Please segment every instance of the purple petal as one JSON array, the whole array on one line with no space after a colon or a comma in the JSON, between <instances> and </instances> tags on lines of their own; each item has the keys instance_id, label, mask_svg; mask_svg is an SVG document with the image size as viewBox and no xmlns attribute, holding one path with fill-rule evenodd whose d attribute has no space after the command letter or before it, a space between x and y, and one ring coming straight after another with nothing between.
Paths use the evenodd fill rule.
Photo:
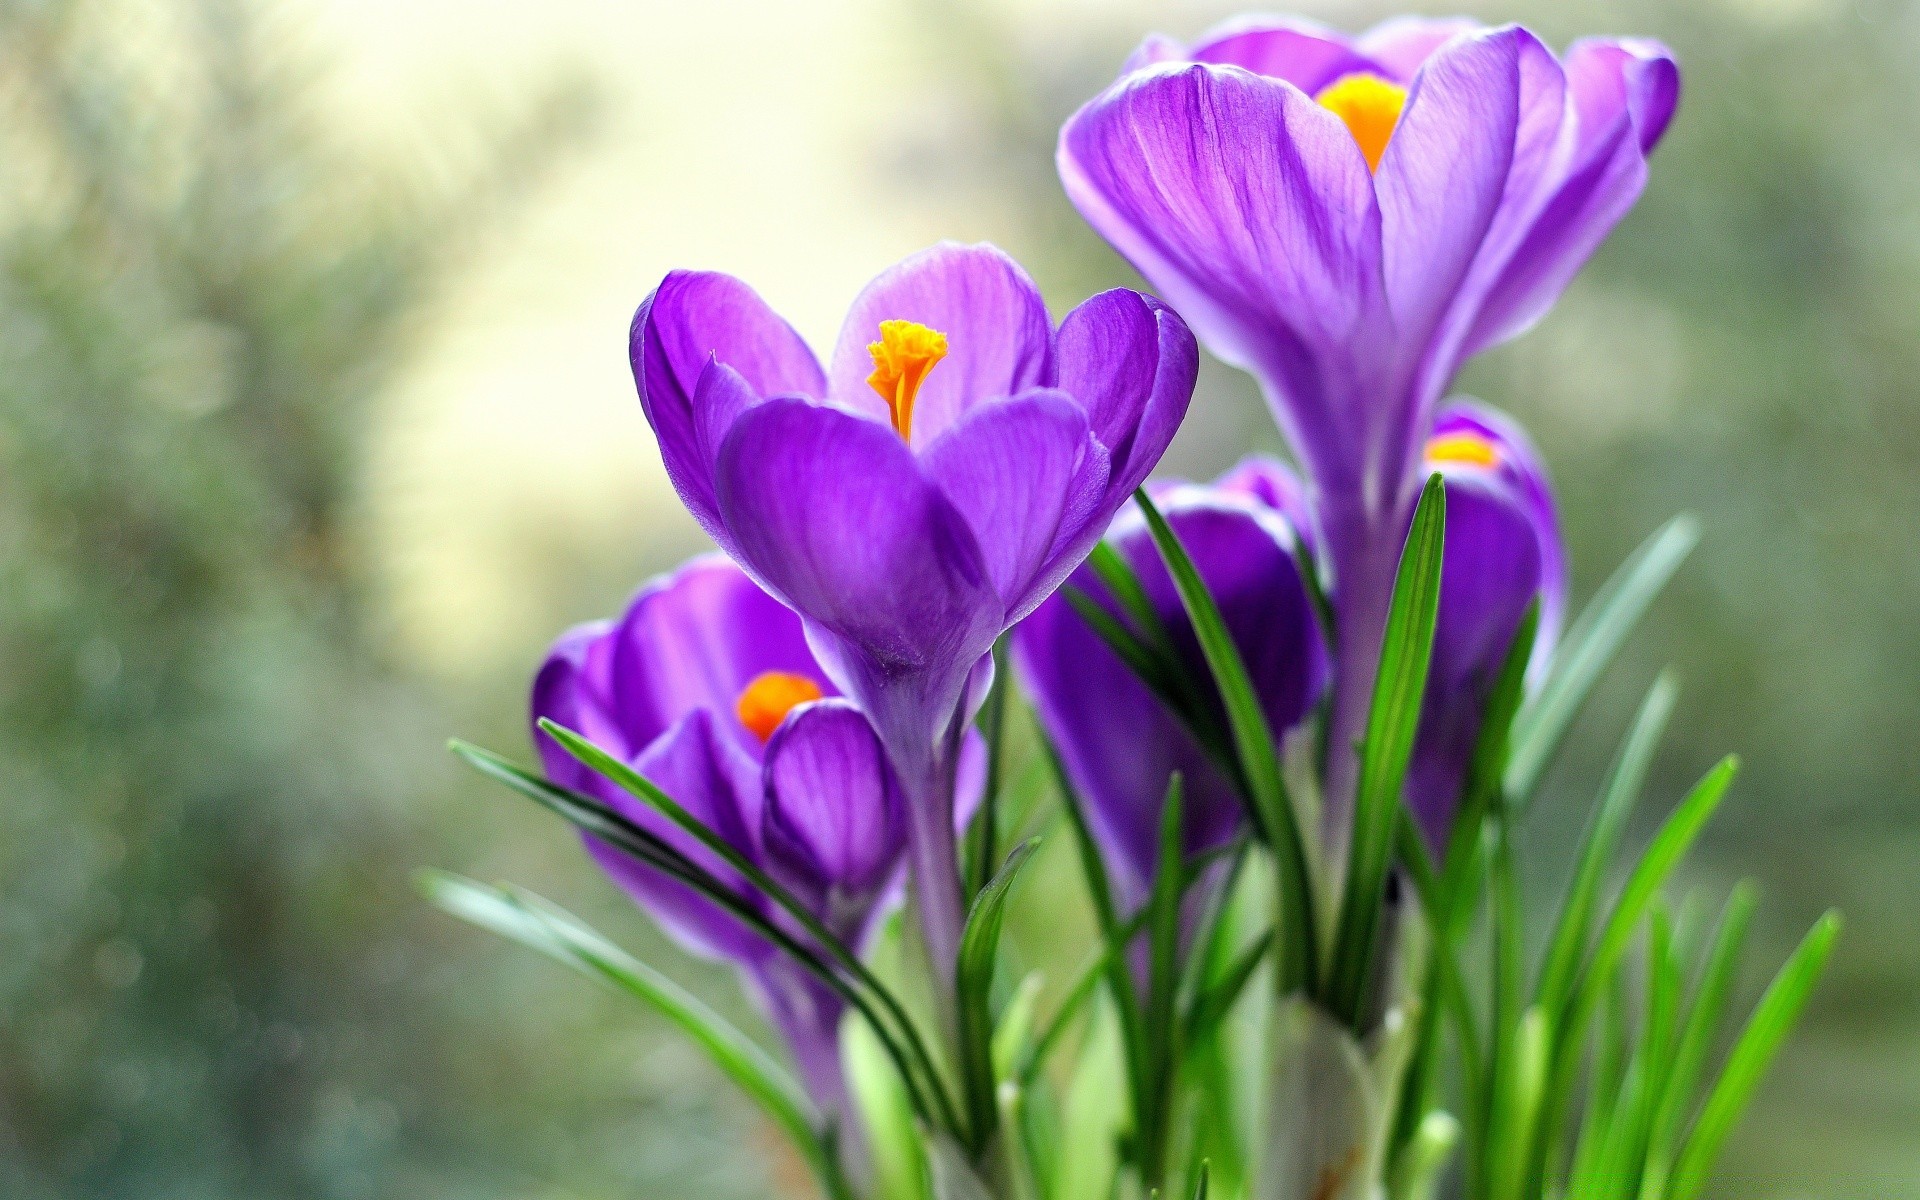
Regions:
<instances>
[{"instance_id":1,"label":"purple petal","mask_svg":"<svg viewBox=\"0 0 1920 1200\"><path fill-rule=\"evenodd\" d=\"M710 361L717 357L758 397L791 391L819 395L825 380L815 357L798 334L741 281L720 273L673 271L639 307L630 330L630 358L643 409L659 441L663 462L679 494L702 526L717 537L722 533L714 497L711 430L703 430L696 390ZM727 402L737 404L740 397L729 392Z\"/></svg>"},{"instance_id":2,"label":"purple petal","mask_svg":"<svg viewBox=\"0 0 1920 1200\"><path fill-rule=\"evenodd\" d=\"M1022 598L1066 522L1070 531L1085 523L1088 514L1104 495L1107 478L1106 451L1090 436L1086 413L1064 392L1041 388L1015 398L976 406L935 439L922 453L922 468L970 526L990 579L1005 608L1011 609Z\"/></svg>"},{"instance_id":3,"label":"purple petal","mask_svg":"<svg viewBox=\"0 0 1920 1200\"><path fill-rule=\"evenodd\" d=\"M1440 605L1427 698L1409 771L1407 798L1433 845L1444 839L1480 729L1484 708L1526 606L1538 595L1542 597L1541 641L1536 645L1536 664L1552 641L1564 584L1562 550L1544 475L1532 448L1512 423L1485 409L1449 409L1440 427L1448 434L1468 433L1494 442L1500 461L1492 466L1437 462L1448 478L1448 513Z\"/></svg>"},{"instance_id":4,"label":"purple petal","mask_svg":"<svg viewBox=\"0 0 1920 1200\"><path fill-rule=\"evenodd\" d=\"M1244 812L1232 788L1195 742L1065 602L1057 596L1043 603L1015 632L1015 658L1043 726L1059 748L1070 776L1090 807L1090 818L1129 905L1142 898L1156 850L1158 816L1169 774L1178 769L1185 776L1187 803L1186 849L1192 854L1222 843L1238 828ZM1246 499L1190 486L1169 492L1166 513L1215 596L1253 677L1271 726L1280 735L1297 725L1324 686L1327 662L1286 529ZM1174 589L1138 517L1128 513L1116 527L1113 539L1136 569L1189 667L1204 677L1205 667ZM1092 570L1083 568L1074 583L1107 602Z\"/></svg>"},{"instance_id":5,"label":"purple petal","mask_svg":"<svg viewBox=\"0 0 1920 1200\"><path fill-rule=\"evenodd\" d=\"M707 712L691 712L639 755L632 767L753 860L762 858L758 834L761 807L755 765L726 739L715 735ZM590 836L585 843L600 866L647 911L670 936L693 953L743 963L756 962L772 949L730 914L687 887ZM636 798L608 786L598 794L630 820L662 836L719 879L747 895L744 881L713 854Z\"/></svg>"},{"instance_id":6,"label":"purple petal","mask_svg":"<svg viewBox=\"0 0 1920 1200\"><path fill-rule=\"evenodd\" d=\"M873 368L867 346L879 338L880 322L895 319L917 322L947 335L948 353L928 375L918 394L911 433L915 446L927 444L975 402L1010 396L1050 382L1052 326L1038 289L1019 265L994 246L943 243L902 261L872 281L850 308L833 355L829 393L835 401L885 418L886 408L866 381Z\"/></svg>"},{"instance_id":7,"label":"purple petal","mask_svg":"<svg viewBox=\"0 0 1920 1200\"><path fill-rule=\"evenodd\" d=\"M1002 611L973 535L937 487L923 476L910 450L891 429L842 409L779 397L752 409L738 420L718 455L718 507L745 565L792 608L857 651L882 676L893 677L971 663L999 630Z\"/></svg>"},{"instance_id":8,"label":"purple petal","mask_svg":"<svg viewBox=\"0 0 1920 1200\"><path fill-rule=\"evenodd\" d=\"M620 720L614 701L612 624L604 621L579 626L562 635L550 650L533 683L530 701L531 736L547 777L561 786L598 795L598 777L540 730L537 723L544 717L579 732L618 757L629 758L665 728L634 727Z\"/></svg>"},{"instance_id":9,"label":"purple petal","mask_svg":"<svg viewBox=\"0 0 1920 1200\"><path fill-rule=\"evenodd\" d=\"M1246 496L1283 517L1310 554L1317 553L1317 536L1314 516L1306 485L1289 466L1273 458L1261 455L1249 455L1214 482L1213 486L1222 492Z\"/></svg>"},{"instance_id":10,"label":"purple petal","mask_svg":"<svg viewBox=\"0 0 1920 1200\"><path fill-rule=\"evenodd\" d=\"M707 555L645 588L630 605L614 633L611 705L634 745L642 745L693 709L710 710L717 728L756 757L761 749L758 738L740 724L735 707L742 692L759 675L772 671L812 678L829 696L835 689L811 656L799 618L751 581L738 567L718 555Z\"/></svg>"},{"instance_id":11,"label":"purple petal","mask_svg":"<svg viewBox=\"0 0 1920 1200\"><path fill-rule=\"evenodd\" d=\"M765 837L769 861L837 933L857 941L879 896L904 862L906 823L897 781L878 738L860 711L845 701L821 701L796 709L768 743L765 773L766 798Z\"/></svg>"},{"instance_id":12,"label":"purple petal","mask_svg":"<svg viewBox=\"0 0 1920 1200\"><path fill-rule=\"evenodd\" d=\"M1311 96L1346 74L1361 72L1386 74L1382 67L1355 49L1350 38L1317 22L1262 15L1234 19L1204 34L1187 56L1193 61L1234 66L1291 83Z\"/></svg>"},{"instance_id":13,"label":"purple petal","mask_svg":"<svg viewBox=\"0 0 1920 1200\"><path fill-rule=\"evenodd\" d=\"M1384 21L1356 39L1357 49L1382 66L1390 76L1404 82L1412 78L1424 62L1443 46L1457 37L1477 32L1483 28L1478 21L1462 17L1437 19L1414 16L1404 16Z\"/></svg>"},{"instance_id":14,"label":"purple petal","mask_svg":"<svg viewBox=\"0 0 1920 1200\"><path fill-rule=\"evenodd\" d=\"M1110 491L1118 495L1114 508L1146 478L1172 439L1187 410L1197 376L1198 350L1192 333L1178 315L1159 301L1128 289L1116 289L1093 296L1068 313L1057 334L1058 385L1084 409L1093 434L1107 450L1112 473Z\"/></svg>"},{"instance_id":15,"label":"purple petal","mask_svg":"<svg viewBox=\"0 0 1920 1200\"><path fill-rule=\"evenodd\" d=\"M1380 360L1387 323L1379 251L1381 218L1367 164L1346 125L1295 87L1233 68L1165 65L1127 77L1076 113L1063 130L1057 157L1063 184L1084 217L1164 295L1221 359L1256 371L1285 404L1280 414L1296 447L1313 462L1340 457L1340 426L1351 421Z\"/></svg>"},{"instance_id":16,"label":"purple petal","mask_svg":"<svg viewBox=\"0 0 1920 1200\"><path fill-rule=\"evenodd\" d=\"M1643 190L1647 175L1645 153L1671 116L1678 94L1678 75L1671 58L1653 44L1588 41L1576 45L1566 61L1567 130L1538 195L1512 223L1516 232L1488 263L1498 272L1483 288L1482 308L1465 349L1470 354L1519 334L1541 317Z\"/></svg>"}]
</instances>

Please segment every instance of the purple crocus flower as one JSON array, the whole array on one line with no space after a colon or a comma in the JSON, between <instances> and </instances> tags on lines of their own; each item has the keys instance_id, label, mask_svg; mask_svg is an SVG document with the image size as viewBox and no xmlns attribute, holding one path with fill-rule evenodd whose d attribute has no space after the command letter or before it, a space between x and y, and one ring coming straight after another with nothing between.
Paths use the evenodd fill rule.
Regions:
<instances>
[{"instance_id":1,"label":"purple crocus flower","mask_svg":"<svg viewBox=\"0 0 1920 1200\"><path fill-rule=\"evenodd\" d=\"M755 909L804 938L796 924L715 855L642 802L583 765L536 726L543 716L579 732L645 776L789 889L841 940L857 950L900 892L908 842L905 800L897 779L869 722L835 687L809 650L799 619L723 557L706 556L645 587L617 620L581 626L560 637L534 681L531 700L535 744L551 780L596 797L660 836L739 892ZM791 1048L809 1091L851 1133L839 1057L840 997L729 913L686 886L590 837L586 845L599 863L686 950L735 965ZM978 744L969 743L961 787L966 808L978 795L983 763Z\"/></svg>"},{"instance_id":2,"label":"purple crocus flower","mask_svg":"<svg viewBox=\"0 0 1920 1200\"><path fill-rule=\"evenodd\" d=\"M720 273L674 272L642 304L632 325L631 356L642 403L680 497L718 544L770 592L798 613L821 668L871 718L906 790L915 882L933 960L950 976L962 927L950 781L957 734L987 681L993 640L1046 597L1086 555L1114 513L1155 464L1185 412L1195 378L1197 351L1187 327L1160 302L1123 289L1104 293L1075 308L1055 331L1036 287L1018 265L992 247L943 244L888 269L856 299L825 370L795 331L740 281Z\"/></svg>"},{"instance_id":3,"label":"purple crocus flower","mask_svg":"<svg viewBox=\"0 0 1920 1200\"><path fill-rule=\"evenodd\" d=\"M1519 333L1542 314L1639 193L1647 176L1646 157L1664 131L1679 99L1678 71L1665 48L1646 40L1585 40L1559 58L1528 30L1461 21L1394 20L1354 38L1305 22L1256 17L1226 24L1189 49L1156 37L1136 51L1119 81L1069 119L1059 138L1058 167L1067 192L1084 216L1184 315L1219 358L1255 373L1283 430L1311 475L1326 557L1339 590L1334 708L1329 733L1329 833L1341 837L1357 764L1351 749L1365 719L1399 544L1420 480L1421 455L1436 404L1464 358Z\"/></svg>"},{"instance_id":4,"label":"purple crocus flower","mask_svg":"<svg viewBox=\"0 0 1920 1200\"><path fill-rule=\"evenodd\" d=\"M1448 502L1440 603L1427 696L1409 770L1406 797L1432 847L1443 845L1481 726L1484 709L1526 607L1538 596L1541 612L1529 669L1543 666L1557 636L1565 605L1566 563L1554 504L1540 457L1516 422L1479 405L1455 404L1441 410L1423 455L1423 471L1439 471L1446 477Z\"/></svg>"},{"instance_id":5,"label":"purple crocus flower","mask_svg":"<svg viewBox=\"0 0 1920 1200\"><path fill-rule=\"evenodd\" d=\"M1060 595L1043 603L1015 632L1012 644L1015 663L1042 727L1058 749L1070 780L1087 805L1089 825L1102 850L1122 911L1132 912L1148 895L1158 851L1159 823L1169 776L1178 770L1184 779L1183 850L1190 858L1227 843L1243 826L1245 806L1225 773ZM1297 727L1319 698L1328 676L1327 657L1298 559L1299 484L1284 467L1265 459L1248 459L1213 486L1175 485L1155 489L1157 501L1193 558L1232 631L1276 739ZM1207 666L1170 578L1137 510L1130 507L1115 521L1109 540L1134 567L1193 679L1208 679ZM1069 581L1121 615L1091 568L1084 567Z\"/></svg>"}]
</instances>

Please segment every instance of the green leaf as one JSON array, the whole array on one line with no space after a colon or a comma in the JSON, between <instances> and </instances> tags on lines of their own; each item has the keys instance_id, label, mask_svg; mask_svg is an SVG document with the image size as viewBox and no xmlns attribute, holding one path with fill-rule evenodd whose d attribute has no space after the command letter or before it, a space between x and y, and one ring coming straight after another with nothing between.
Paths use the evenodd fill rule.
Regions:
<instances>
[{"instance_id":1,"label":"green leaf","mask_svg":"<svg viewBox=\"0 0 1920 1200\"><path fill-rule=\"evenodd\" d=\"M1675 704L1678 689L1670 673L1662 673L1648 692L1618 752L1581 845L1566 896L1562 902L1536 990L1537 1002L1558 1021L1563 1015L1581 960L1588 950L1601 889L1619 841L1641 793L1650 765Z\"/></svg>"},{"instance_id":2,"label":"green leaf","mask_svg":"<svg viewBox=\"0 0 1920 1200\"><path fill-rule=\"evenodd\" d=\"M973 819L971 830L969 896L976 894L988 881L992 862L997 860L1003 783L1007 697L1011 684L1007 661L1007 635L1003 634L993 646L994 680L978 721L986 745L987 757L986 779L978 811Z\"/></svg>"},{"instance_id":3,"label":"green leaf","mask_svg":"<svg viewBox=\"0 0 1920 1200\"><path fill-rule=\"evenodd\" d=\"M1275 854L1280 874L1280 899L1283 910L1279 984L1283 992L1316 986L1319 976L1318 925L1314 912L1313 883L1305 843L1282 775L1277 747L1243 661L1224 620L1192 560L1176 534L1143 488L1134 495L1187 613L1223 703L1256 828Z\"/></svg>"},{"instance_id":4,"label":"green leaf","mask_svg":"<svg viewBox=\"0 0 1920 1200\"><path fill-rule=\"evenodd\" d=\"M1423 702L1438 610L1445 529L1445 486L1436 472L1423 489L1401 557L1387 619L1380 662L1362 746L1349 855L1327 994L1329 1011L1358 1031L1364 1018L1365 986L1371 973L1387 874L1402 806L1402 792Z\"/></svg>"},{"instance_id":5,"label":"green leaf","mask_svg":"<svg viewBox=\"0 0 1920 1200\"><path fill-rule=\"evenodd\" d=\"M1010 888L1037 845L1037 839L1030 839L1015 848L1001 868L975 898L963 930L956 973L959 1044L968 1114L968 1128L974 1150L983 1149L996 1122L995 1085L991 1052L993 1028L990 993Z\"/></svg>"},{"instance_id":6,"label":"green leaf","mask_svg":"<svg viewBox=\"0 0 1920 1200\"><path fill-rule=\"evenodd\" d=\"M1147 1039L1148 1077L1144 1087L1145 1107L1138 1123L1138 1157L1143 1178L1149 1187L1158 1187L1165 1181L1174 1073L1178 1057L1177 1035L1181 1032L1175 1017L1175 1000L1179 977L1178 950L1183 869L1183 780L1177 771L1169 779L1161 812L1156 869L1147 905L1149 960L1144 1026Z\"/></svg>"},{"instance_id":7,"label":"green leaf","mask_svg":"<svg viewBox=\"0 0 1920 1200\"><path fill-rule=\"evenodd\" d=\"M538 898L491 887L446 872L424 871L417 883L428 900L447 912L535 950L599 982L650 1005L694 1040L728 1078L752 1098L795 1144L833 1197L851 1195L820 1132L820 1119L793 1078L748 1037L664 975L626 953L570 915Z\"/></svg>"},{"instance_id":8,"label":"green leaf","mask_svg":"<svg viewBox=\"0 0 1920 1200\"><path fill-rule=\"evenodd\" d=\"M1513 751L1506 770L1506 791L1516 805L1524 807L1585 699L1626 638L1699 540L1698 525L1691 516L1683 514L1668 521L1633 553L1598 592L1567 633L1538 694L1522 712L1516 726Z\"/></svg>"},{"instance_id":9,"label":"green leaf","mask_svg":"<svg viewBox=\"0 0 1920 1200\"><path fill-rule=\"evenodd\" d=\"M857 986L812 948L775 923L732 887L721 882L656 835L635 824L595 798L553 784L480 747L456 739L449 744L452 752L482 773L548 808L584 831L698 892L788 955L862 1013L893 1057L918 1111L928 1121L938 1116L951 1128L958 1120L916 1029L895 1000L849 952L841 962L861 981L873 981L869 987ZM877 999L901 1025L895 1026L874 1006ZM938 1109L929 1105L923 1079ZM823 948L831 952L838 943L827 942Z\"/></svg>"},{"instance_id":10,"label":"green leaf","mask_svg":"<svg viewBox=\"0 0 1920 1200\"><path fill-rule=\"evenodd\" d=\"M1751 1098L1759 1082L1804 1009L1830 955L1841 924L1838 913L1830 911L1815 924L1769 986L1732 1051L1680 1155L1669 1195L1675 1200L1690 1200L1699 1195L1726 1139Z\"/></svg>"},{"instance_id":11,"label":"green leaf","mask_svg":"<svg viewBox=\"0 0 1920 1200\"><path fill-rule=\"evenodd\" d=\"M1198 1168L1191 1194L1191 1200L1208 1200L1210 1181L1210 1163L1203 1159Z\"/></svg>"},{"instance_id":12,"label":"green leaf","mask_svg":"<svg viewBox=\"0 0 1920 1200\"><path fill-rule=\"evenodd\" d=\"M1270 930L1240 952L1219 978L1202 988L1189 1006L1185 1020L1185 1040L1191 1043L1205 1040L1231 1010L1272 947L1274 933Z\"/></svg>"},{"instance_id":13,"label":"green leaf","mask_svg":"<svg viewBox=\"0 0 1920 1200\"><path fill-rule=\"evenodd\" d=\"M1757 901L1754 886L1743 881L1731 894L1705 959L1670 1071L1663 1082L1661 1099L1650 1136L1647 1181L1642 1193L1644 1200L1659 1200L1665 1193L1684 1122L1694 1102L1696 1088L1719 1029L1737 974L1740 955Z\"/></svg>"}]
</instances>

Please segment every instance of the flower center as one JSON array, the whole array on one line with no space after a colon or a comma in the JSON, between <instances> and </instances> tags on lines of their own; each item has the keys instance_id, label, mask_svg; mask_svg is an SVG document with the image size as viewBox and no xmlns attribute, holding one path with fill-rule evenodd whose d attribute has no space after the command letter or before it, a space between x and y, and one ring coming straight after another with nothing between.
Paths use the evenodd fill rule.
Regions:
<instances>
[{"instance_id":1,"label":"flower center","mask_svg":"<svg viewBox=\"0 0 1920 1200\"><path fill-rule=\"evenodd\" d=\"M1407 89L1370 72L1355 72L1341 77L1318 93L1317 102L1337 115L1348 127L1366 158L1370 171L1376 171L1406 103Z\"/></svg>"},{"instance_id":2,"label":"flower center","mask_svg":"<svg viewBox=\"0 0 1920 1200\"><path fill-rule=\"evenodd\" d=\"M767 741L794 707L822 698L824 692L815 681L803 675L769 670L760 674L750 681L736 701L736 713L741 723L762 742Z\"/></svg>"},{"instance_id":3,"label":"flower center","mask_svg":"<svg viewBox=\"0 0 1920 1200\"><path fill-rule=\"evenodd\" d=\"M880 323L881 340L869 344L868 349L875 367L866 382L888 403L893 427L903 439L909 440L915 401L920 387L931 370L949 352L946 335L921 324L904 320L887 320Z\"/></svg>"},{"instance_id":4,"label":"flower center","mask_svg":"<svg viewBox=\"0 0 1920 1200\"><path fill-rule=\"evenodd\" d=\"M1501 449L1491 440L1475 433L1459 432L1437 436L1429 440L1425 449L1425 457L1429 463L1466 465L1484 468L1495 468L1501 464Z\"/></svg>"}]
</instances>

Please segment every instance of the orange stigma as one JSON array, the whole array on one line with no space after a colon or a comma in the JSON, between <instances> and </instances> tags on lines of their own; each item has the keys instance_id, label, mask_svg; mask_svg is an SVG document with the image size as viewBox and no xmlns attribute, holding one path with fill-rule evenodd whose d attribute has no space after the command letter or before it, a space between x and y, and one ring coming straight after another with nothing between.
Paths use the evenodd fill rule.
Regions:
<instances>
[{"instance_id":1,"label":"orange stigma","mask_svg":"<svg viewBox=\"0 0 1920 1200\"><path fill-rule=\"evenodd\" d=\"M1500 466L1501 456L1499 447L1489 439L1474 433L1461 432L1441 435L1429 440L1424 451L1428 463L1465 465L1490 469Z\"/></svg>"},{"instance_id":2,"label":"orange stigma","mask_svg":"<svg viewBox=\"0 0 1920 1200\"><path fill-rule=\"evenodd\" d=\"M815 681L803 675L777 671L762 672L749 682L736 701L736 713L741 723L762 742L767 741L794 707L822 698L824 692Z\"/></svg>"},{"instance_id":3,"label":"orange stigma","mask_svg":"<svg viewBox=\"0 0 1920 1200\"><path fill-rule=\"evenodd\" d=\"M913 411L918 392L928 374L948 353L947 335L921 324L904 320L887 320L880 323L881 340L868 345L875 368L866 382L888 403L893 427L904 440L910 440Z\"/></svg>"},{"instance_id":4,"label":"orange stigma","mask_svg":"<svg viewBox=\"0 0 1920 1200\"><path fill-rule=\"evenodd\" d=\"M1371 171L1376 171L1400 117L1407 98L1407 89L1369 72L1356 72L1341 77L1318 93L1317 102L1337 115L1348 127L1363 153Z\"/></svg>"}]
</instances>

